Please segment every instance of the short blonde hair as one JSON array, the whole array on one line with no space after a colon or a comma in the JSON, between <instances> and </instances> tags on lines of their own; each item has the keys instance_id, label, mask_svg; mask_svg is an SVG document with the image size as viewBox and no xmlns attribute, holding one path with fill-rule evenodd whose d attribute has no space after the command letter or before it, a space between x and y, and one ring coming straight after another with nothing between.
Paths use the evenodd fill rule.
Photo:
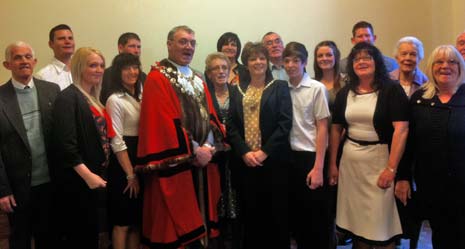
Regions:
<instances>
[{"instance_id":1,"label":"short blonde hair","mask_svg":"<svg viewBox=\"0 0 465 249\"><path fill-rule=\"evenodd\" d=\"M73 83L81 88L82 86L82 74L84 70L87 65L87 61L88 57L92 54L96 54L105 62L104 56L99 50L89 47L82 47L77 50L72 57L71 62L71 72ZM99 98L101 87L101 83L91 89L90 96L91 96L100 103L98 100Z\"/></svg>"},{"instance_id":2,"label":"short blonde hair","mask_svg":"<svg viewBox=\"0 0 465 249\"><path fill-rule=\"evenodd\" d=\"M231 67L229 58L223 53L221 52L216 52L208 55L205 61L205 72L209 72L212 70L211 65L214 59L220 59L226 61L228 68L229 71L230 67Z\"/></svg>"},{"instance_id":3,"label":"short blonde hair","mask_svg":"<svg viewBox=\"0 0 465 249\"><path fill-rule=\"evenodd\" d=\"M450 45L440 45L434 49L429 58L426 67L426 73L428 80L422 87L425 91L422 97L426 99L431 99L437 94L438 90L438 86L433 74L433 69L434 63L438 57L445 56L449 60L454 60L458 62L458 69L459 77L456 83L457 89L461 84L465 83L465 63L463 58L454 46Z\"/></svg>"}]
</instances>

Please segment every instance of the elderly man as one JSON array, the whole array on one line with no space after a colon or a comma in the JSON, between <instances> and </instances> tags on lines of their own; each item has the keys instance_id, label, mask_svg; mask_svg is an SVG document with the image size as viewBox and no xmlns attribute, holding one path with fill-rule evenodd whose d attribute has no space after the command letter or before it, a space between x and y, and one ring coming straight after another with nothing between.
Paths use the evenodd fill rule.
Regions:
<instances>
[{"instance_id":1,"label":"elderly man","mask_svg":"<svg viewBox=\"0 0 465 249\"><path fill-rule=\"evenodd\" d=\"M457 50L461 53L462 56L465 60L465 31L464 31L458 35L456 42L456 46Z\"/></svg>"},{"instance_id":2,"label":"elderly man","mask_svg":"<svg viewBox=\"0 0 465 249\"><path fill-rule=\"evenodd\" d=\"M10 249L31 249L31 240L33 236L36 249L54 248L52 220L52 196L53 188L51 182L51 172L47 154L49 146L51 127L51 111L54 100L60 90L56 84L32 78L34 67L36 63L33 50L30 45L23 42L16 42L6 47L4 66L11 71L12 77L7 83L0 86L0 99L2 109L0 109L0 209L8 214L10 225Z\"/></svg>"},{"instance_id":3,"label":"elderly man","mask_svg":"<svg viewBox=\"0 0 465 249\"><path fill-rule=\"evenodd\" d=\"M365 21L358 21L353 27L352 32L353 38L352 36L351 41L354 46L358 43L362 42L366 42L374 45L375 41L376 41L377 37L374 33L373 26L369 23ZM388 72L390 72L398 68L398 65L395 59L388 57L383 55L385 65ZM347 73L347 57L340 60L340 71L343 73Z\"/></svg>"},{"instance_id":4,"label":"elderly man","mask_svg":"<svg viewBox=\"0 0 465 249\"><path fill-rule=\"evenodd\" d=\"M72 84L72 79L70 69L70 64L71 58L74 52L75 44L72 30L68 25L64 24L59 24L51 29L49 33L49 46L53 51L54 57L50 63L40 70L36 75L37 78L58 84L61 90Z\"/></svg>"},{"instance_id":5,"label":"elderly man","mask_svg":"<svg viewBox=\"0 0 465 249\"><path fill-rule=\"evenodd\" d=\"M283 60L282 55L284 48L283 41L279 34L270 31L263 36L262 41L263 45L267 48L271 63L271 71L274 79L285 80L290 80L284 68L284 64Z\"/></svg>"},{"instance_id":6,"label":"elderly man","mask_svg":"<svg viewBox=\"0 0 465 249\"><path fill-rule=\"evenodd\" d=\"M224 132L215 112L210 95L205 84L202 79L189 65L193 58L196 46L195 34L193 30L186 26L177 26L170 31L167 38L168 58L154 65L145 82L140 118L138 154L139 164L136 169L142 171L155 171L146 178L144 196L142 241L150 248L176 248L187 245L200 246L198 240L206 236L207 231L212 238L218 234L212 230L205 231L206 225L216 221L215 213L217 202L219 198L219 177L216 165L208 164L216 150L222 150L224 146L223 142Z\"/></svg>"},{"instance_id":7,"label":"elderly man","mask_svg":"<svg viewBox=\"0 0 465 249\"><path fill-rule=\"evenodd\" d=\"M118 51L121 55L121 53L129 53L140 57L141 51L141 41L139 37L136 33L127 32L119 36L118 42ZM112 67L110 66L105 70L102 83L102 87L100 95L100 99L101 103L105 104L109 96L110 88L112 80ZM145 82L146 76L145 72L141 72L141 80L142 82L141 87L143 87L143 83Z\"/></svg>"}]
</instances>

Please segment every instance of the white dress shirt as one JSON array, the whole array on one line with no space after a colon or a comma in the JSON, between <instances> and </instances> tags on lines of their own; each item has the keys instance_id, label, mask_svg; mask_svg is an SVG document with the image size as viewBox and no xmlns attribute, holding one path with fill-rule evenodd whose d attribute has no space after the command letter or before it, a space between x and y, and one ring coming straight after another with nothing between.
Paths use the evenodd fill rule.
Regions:
<instances>
[{"instance_id":1,"label":"white dress shirt","mask_svg":"<svg viewBox=\"0 0 465 249\"><path fill-rule=\"evenodd\" d=\"M114 153L118 152L128 149L123 138L125 136L138 136L139 123L140 113L140 105L141 103L127 93L113 93L108 99L106 103L106 109L112 120L112 123L115 134L111 141L111 146Z\"/></svg>"},{"instance_id":2,"label":"white dress shirt","mask_svg":"<svg viewBox=\"0 0 465 249\"><path fill-rule=\"evenodd\" d=\"M316 152L316 138L317 132L316 125L316 121L319 120L330 117L330 113L328 105L328 94L325 86L321 83L310 78L306 72L304 75L300 83L295 87L290 83L288 83L293 104L293 125L290 134L290 142L292 150L297 151L307 151Z\"/></svg>"},{"instance_id":3,"label":"white dress shirt","mask_svg":"<svg viewBox=\"0 0 465 249\"><path fill-rule=\"evenodd\" d=\"M36 73L36 77L39 79L47 81L58 84L61 90L65 89L67 87L71 84L72 84L72 78L71 73L68 69L64 63L55 58L53 58L50 64L47 65Z\"/></svg>"}]
</instances>

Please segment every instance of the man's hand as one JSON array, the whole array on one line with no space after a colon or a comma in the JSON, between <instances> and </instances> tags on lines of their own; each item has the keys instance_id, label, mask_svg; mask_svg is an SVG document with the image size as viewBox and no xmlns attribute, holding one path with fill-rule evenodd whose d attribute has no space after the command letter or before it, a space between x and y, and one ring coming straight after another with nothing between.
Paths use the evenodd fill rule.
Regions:
<instances>
[{"instance_id":1,"label":"man's hand","mask_svg":"<svg viewBox=\"0 0 465 249\"><path fill-rule=\"evenodd\" d=\"M0 198L0 209L5 212L8 213L10 213L14 211L12 208L17 206L15 199L13 195L10 195Z\"/></svg>"}]
</instances>

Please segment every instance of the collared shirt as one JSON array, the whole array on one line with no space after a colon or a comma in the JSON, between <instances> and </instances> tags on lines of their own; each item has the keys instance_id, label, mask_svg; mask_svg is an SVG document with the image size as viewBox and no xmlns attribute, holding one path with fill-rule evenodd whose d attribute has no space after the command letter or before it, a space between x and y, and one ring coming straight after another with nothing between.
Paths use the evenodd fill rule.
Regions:
<instances>
[{"instance_id":1,"label":"collared shirt","mask_svg":"<svg viewBox=\"0 0 465 249\"><path fill-rule=\"evenodd\" d=\"M414 78L412 82L413 84L409 86L405 86L401 84L402 87L409 98L420 86L424 83L428 81L428 79L426 75L418 68L416 68L414 74ZM400 76L400 71L401 70L397 69L389 73L391 79L395 80L399 80Z\"/></svg>"},{"instance_id":2,"label":"collared shirt","mask_svg":"<svg viewBox=\"0 0 465 249\"><path fill-rule=\"evenodd\" d=\"M34 88L35 86L33 79L32 77L31 79L26 85L17 81L13 78L11 78L12 83L15 88L20 89L24 89L27 85L30 88Z\"/></svg>"},{"instance_id":3,"label":"collared shirt","mask_svg":"<svg viewBox=\"0 0 465 249\"><path fill-rule=\"evenodd\" d=\"M53 58L50 64L47 65L36 73L36 77L43 80L58 84L61 90L65 89L67 87L71 84L72 84L72 78L71 73L68 69L64 63L55 58Z\"/></svg>"},{"instance_id":4,"label":"collared shirt","mask_svg":"<svg viewBox=\"0 0 465 249\"><path fill-rule=\"evenodd\" d=\"M113 127L115 131L115 135L111 141L111 146L114 153L119 152L127 149L126 143L123 138L125 136L138 136L139 120L141 103L127 93L121 92L112 94L108 99L106 103L106 109L111 118Z\"/></svg>"},{"instance_id":5,"label":"collared shirt","mask_svg":"<svg viewBox=\"0 0 465 249\"><path fill-rule=\"evenodd\" d=\"M271 70L273 77L273 79L283 80L288 81L289 79L289 78L283 66L279 66L272 64L271 65Z\"/></svg>"},{"instance_id":6,"label":"collared shirt","mask_svg":"<svg viewBox=\"0 0 465 249\"><path fill-rule=\"evenodd\" d=\"M311 79L307 73L305 73L300 83L295 87L290 83L288 83L293 104L293 125L290 134L290 142L292 150L297 151L309 151L316 152L316 138L317 132L316 121L319 120L330 117L330 113L328 105L328 101L327 90L323 84L315 80Z\"/></svg>"}]
</instances>

